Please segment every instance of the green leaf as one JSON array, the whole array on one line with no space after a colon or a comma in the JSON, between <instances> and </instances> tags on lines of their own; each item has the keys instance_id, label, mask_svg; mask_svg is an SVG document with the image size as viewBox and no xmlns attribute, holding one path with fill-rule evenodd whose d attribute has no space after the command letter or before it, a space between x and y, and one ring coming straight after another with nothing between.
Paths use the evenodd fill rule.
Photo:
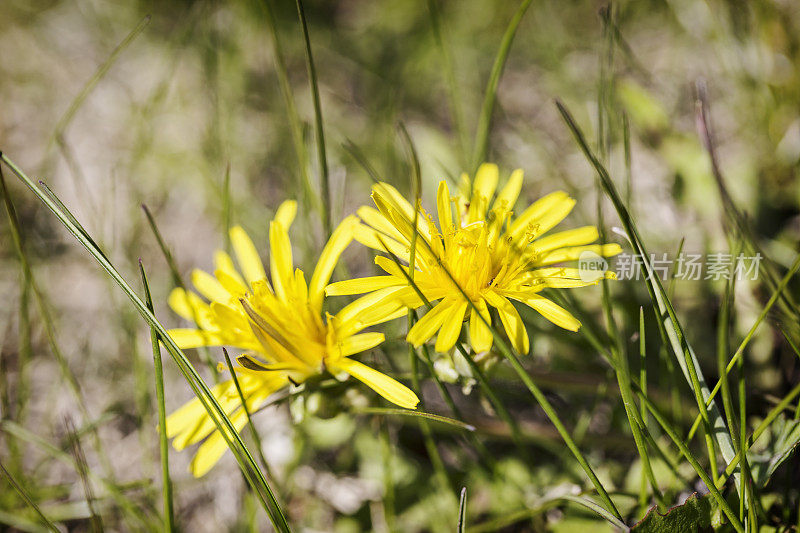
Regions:
<instances>
[{"instance_id":1,"label":"green leaf","mask_svg":"<svg viewBox=\"0 0 800 533\"><path fill-rule=\"evenodd\" d=\"M672 533L681 533L689 531L713 531L715 526L720 525L719 516L719 510L715 501L708 495L703 496L693 493L683 504L670 509L664 514L659 513L655 505L640 522L633 526L632 531L639 533Z\"/></svg>"},{"instance_id":2,"label":"green leaf","mask_svg":"<svg viewBox=\"0 0 800 533\"><path fill-rule=\"evenodd\" d=\"M771 430L771 437L763 451L757 454L753 453L747 457L751 467L753 479L759 487L764 487L781 464L787 460L797 448L800 443L800 420L789 420L784 417L780 417L774 421Z\"/></svg>"}]
</instances>

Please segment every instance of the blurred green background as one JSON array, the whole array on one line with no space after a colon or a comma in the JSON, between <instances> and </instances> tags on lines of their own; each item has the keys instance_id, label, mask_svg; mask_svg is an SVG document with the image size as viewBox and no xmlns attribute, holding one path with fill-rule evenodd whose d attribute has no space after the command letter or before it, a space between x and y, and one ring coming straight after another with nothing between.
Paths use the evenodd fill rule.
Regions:
<instances>
[{"instance_id":1,"label":"blurred green background","mask_svg":"<svg viewBox=\"0 0 800 533\"><path fill-rule=\"evenodd\" d=\"M23 1L0 2L0 150L57 192L133 285L140 257L149 271L158 317L171 326L180 323L164 303L174 283L140 206L148 205L182 272L211 267L212 250L225 246L225 226L241 223L265 253L268 222L280 201L296 197L302 206L292 233L297 265L310 269L325 238L313 196L320 188L303 39L293 1ZM609 73L600 74L607 51L598 1L535 0L521 22L501 79L489 139L489 158L505 173L523 167L526 179L518 208L546 193L563 188L579 200L564 228L597 222L595 177L558 114L553 99L564 101L592 140L597 139L599 90L609 90L608 163L652 252L675 254L683 238L685 250L699 253L727 251L722 203L696 124L696 83L707 85L719 161L735 204L747 213L762 248L779 270L789 267L800 243L800 4L793 1L621 1L614 5L616 46ZM454 492L446 495L431 480L431 467L416 420L306 410L274 406L255 417L292 523L305 531L453 531L453 499L462 485L470 487L469 521L495 530L516 513L524 515L504 527L515 531L600 526L594 514L570 507L525 514L554 494L574 491L583 481L576 464L562 454L562 443L511 373L501 366L494 375L529 440L522 456L479 392L464 396L452 390L497 463L487 469L460 431L433 424ZM334 223L369 201L370 176L353 156L353 146L386 180L410 192L410 162L398 125L406 126L421 161L424 204L432 208L436 183L468 171L477 121L489 73L505 30L519 4L497 1L348 0L304 3L320 86ZM158 453L149 333L123 297L27 190L6 174L30 263L52 319L54 334L87 408L83 413L48 344L47 331L12 245L6 218L0 225L0 325L2 417L68 453L65 416L85 435L96 429L105 452L98 454L91 437L82 436L89 467L108 478L147 515L159 508ZM638 491L638 461L611 369L581 336L562 332L539 317L530 317L533 349L526 362L605 479L622 491ZM247 530L248 524L266 528L229 453L207 478L197 481L186 472L191 453L171 453L179 522L185 531ZM2 459L53 517L61 516L78 531L88 530L88 510L76 470L6 427L0 437ZM756 418L799 379L798 361L776 329L762 327L747 351L751 410ZM708 374L716 377L714 327L722 283L678 281L674 303ZM304 122L310 189L304 189L276 67L266 8L274 18L298 112ZM617 315L635 353L639 306L649 304L644 284L627 281L612 287ZM770 293L761 283L742 284L737 289L735 338L746 334ZM18 527L37 522L2 480L0 522ZM689 389L657 360L651 369L654 389L692 405ZM109 531L134 527L101 483L95 483L97 502ZM170 361L166 363L168 411L188 400L192 393ZM374 271L369 251L352 245L340 272L367 276ZM445 52L452 56L457 106L448 84L446 59L434 33L430 5L438 6ZM408 358L399 321L385 351L402 373ZM571 294L599 325L600 289L584 288ZM630 118L632 173L626 178L621 113ZM449 415L429 378L423 388L429 411ZM115 49L147 14L150 23L112 59ZM386 525L386 486L391 486L394 524ZM797 480L798 465L791 462L780 474ZM607 227L620 225L605 205ZM628 517L642 517L633 499ZM655 327L647 340L658 351ZM687 494L678 482L674 501Z\"/></svg>"}]
</instances>

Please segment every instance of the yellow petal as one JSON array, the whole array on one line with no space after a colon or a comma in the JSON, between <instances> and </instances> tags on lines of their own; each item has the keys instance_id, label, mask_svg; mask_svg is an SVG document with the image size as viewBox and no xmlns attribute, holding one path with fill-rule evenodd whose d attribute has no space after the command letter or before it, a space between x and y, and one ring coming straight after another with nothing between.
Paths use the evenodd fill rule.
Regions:
<instances>
[{"instance_id":1,"label":"yellow petal","mask_svg":"<svg viewBox=\"0 0 800 533\"><path fill-rule=\"evenodd\" d=\"M435 347L437 352L446 352L452 348L457 341L463 325L464 317L468 304L465 300L454 304L448 312L438 335Z\"/></svg>"},{"instance_id":2,"label":"yellow petal","mask_svg":"<svg viewBox=\"0 0 800 533\"><path fill-rule=\"evenodd\" d=\"M439 184L437 194L437 208L440 228L443 236L447 237L453 229L453 222L451 210L451 201L449 189L446 181L442 180Z\"/></svg>"},{"instance_id":3,"label":"yellow petal","mask_svg":"<svg viewBox=\"0 0 800 533\"><path fill-rule=\"evenodd\" d=\"M470 342L473 349L479 353L488 351L492 347L493 341L491 330L487 325L480 317L483 316L487 323L491 323L491 316L484 300L482 298L475 303L481 315L473 308L471 310L469 326Z\"/></svg>"},{"instance_id":4,"label":"yellow petal","mask_svg":"<svg viewBox=\"0 0 800 533\"><path fill-rule=\"evenodd\" d=\"M562 262L578 260L583 253L588 252L605 257L611 257L622 252L622 248L616 243L610 244L580 246L556 249L549 253L543 255L533 262L531 266L542 266L560 263Z\"/></svg>"},{"instance_id":5,"label":"yellow petal","mask_svg":"<svg viewBox=\"0 0 800 533\"><path fill-rule=\"evenodd\" d=\"M191 275L191 279L193 284L200 294L210 300L215 301L225 302L229 301L232 295L222 286L216 278L202 270L194 269Z\"/></svg>"},{"instance_id":6,"label":"yellow petal","mask_svg":"<svg viewBox=\"0 0 800 533\"><path fill-rule=\"evenodd\" d=\"M404 285L407 283L394 276L371 276L369 277L359 278L332 283L325 288L325 295L330 296L361 294L389 287Z\"/></svg>"},{"instance_id":7,"label":"yellow petal","mask_svg":"<svg viewBox=\"0 0 800 533\"><path fill-rule=\"evenodd\" d=\"M245 282L235 267L232 259L227 253L221 250L217 250L214 255L214 260L215 270L222 271L235 280L241 285L245 285Z\"/></svg>"},{"instance_id":8,"label":"yellow petal","mask_svg":"<svg viewBox=\"0 0 800 533\"><path fill-rule=\"evenodd\" d=\"M571 331L576 331L580 328L581 324L573 315L563 308L551 301L534 293L523 298L515 298L539 312L548 320L558 326Z\"/></svg>"},{"instance_id":9,"label":"yellow petal","mask_svg":"<svg viewBox=\"0 0 800 533\"><path fill-rule=\"evenodd\" d=\"M489 304L496 308L503 324L506 334L517 352L524 355L528 353L529 349L529 339L523 322L518 312L508 299L492 291L486 292L486 299Z\"/></svg>"},{"instance_id":10,"label":"yellow petal","mask_svg":"<svg viewBox=\"0 0 800 533\"><path fill-rule=\"evenodd\" d=\"M172 413L166 419L166 429L167 437L171 439L180 433L184 432L199 421L203 417L208 416L206 411L202 404L198 398L194 398ZM230 387L233 381L229 380L218 384L211 388L211 393L218 398Z\"/></svg>"},{"instance_id":11,"label":"yellow petal","mask_svg":"<svg viewBox=\"0 0 800 533\"><path fill-rule=\"evenodd\" d=\"M380 395L389 401L401 407L415 409L419 401L418 397L412 390L386 375L373 369L370 367L359 362L347 358L343 358L335 364L339 370L346 372L364 383Z\"/></svg>"},{"instance_id":12,"label":"yellow petal","mask_svg":"<svg viewBox=\"0 0 800 533\"><path fill-rule=\"evenodd\" d=\"M185 291L181 288L175 288L171 292L168 298L168 304L178 315L185 319L196 323L203 329L214 329L214 325L209 320L209 316L210 312L209 307L201 298L194 293L189 291Z\"/></svg>"},{"instance_id":13,"label":"yellow petal","mask_svg":"<svg viewBox=\"0 0 800 533\"><path fill-rule=\"evenodd\" d=\"M257 250L252 241L245 231L239 226L234 226L229 232L231 241L237 260L247 282L251 284L255 281L266 279L266 274L264 267Z\"/></svg>"},{"instance_id":14,"label":"yellow petal","mask_svg":"<svg viewBox=\"0 0 800 533\"><path fill-rule=\"evenodd\" d=\"M321 310L324 297L324 290L329 281L340 256L353 239L355 228L361 226L357 217L351 215L344 219L336 228L321 253L308 287L309 301L314 309Z\"/></svg>"},{"instance_id":15,"label":"yellow petal","mask_svg":"<svg viewBox=\"0 0 800 533\"><path fill-rule=\"evenodd\" d=\"M563 213L566 208L567 214L574 204L576 202L568 196L566 192L560 191L556 191L545 196L535 202L521 213L519 217L511 224L509 233L516 241L530 229L537 236L545 232L541 229L540 220L551 212Z\"/></svg>"},{"instance_id":16,"label":"yellow petal","mask_svg":"<svg viewBox=\"0 0 800 533\"><path fill-rule=\"evenodd\" d=\"M399 259L408 263L410 259L409 248L408 244L402 244L396 240L386 236L370 227L365 225L358 225L354 230L354 239L361 244L365 246L381 252L389 251ZM406 241L404 236L402 241Z\"/></svg>"},{"instance_id":17,"label":"yellow petal","mask_svg":"<svg viewBox=\"0 0 800 533\"><path fill-rule=\"evenodd\" d=\"M204 346L220 346L226 344L222 336L218 333L194 329L177 328L168 330L168 332L175 343L182 349L189 349Z\"/></svg>"},{"instance_id":18,"label":"yellow petal","mask_svg":"<svg viewBox=\"0 0 800 533\"><path fill-rule=\"evenodd\" d=\"M190 470L193 475L198 478L204 476L219 460L228 448L227 444L219 430L217 430L201 445L192 460L190 466ZM243 428L247 421L246 413L242 408L230 419L235 429L238 433Z\"/></svg>"},{"instance_id":19,"label":"yellow petal","mask_svg":"<svg viewBox=\"0 0 800 533\"><path fill-rule=\"evenodd\" d=\"M286 200L278 208L274 217L274 221L279 223L288 231L292 224L295 218L297 210L297 202L293 200Z\"/></svg>"},{"instance_id":20,"label":"yellow petal","mask_svg":"<svg viewBox=\"0 0 800 533\"><path fill-rule=\"evenodd\" d=\"M534 247L537 254L543 254L562 247L584 245L589 244L597 240L599 236L596 226L586 226L557 233L535 240Z\"/></svg>"},{"instance_id":21,"label":"yellow petal","mask_svg":"<svg viewBox=\"0 0 800 533\"><path fill-rule=\"evenodd\" d=\"M512 210L517 200L522 187L524 174L522 169L515 169L512 173L507 182L501 190L493 204L493 209L497 209Z\"/></svg>"},{"instance_id":22,"label":"yellow petal","mask_svg":"<svg viewBox=\"0 0 800 533\"><path fill-rule=\"evenodd\" d=\"M232 296L236 298L242 298L248 291L248 287L244 285L244 284L240 277L234 277L224 270L215 270L214 275L225 290Z\"/></svg>"},{"instance_id":23,"label":"yellow petal","mask_svg":"<svg viewBox=\"0 0 800 533\"><path fill-rule=\"evenodd\" d=\"M499 174L497 165L489 163L484 163L478 168L472 188L472 194L469 209L469 222L479 221L484 219L491 199L494 194L497 185Z\"/></svg>"},{"instance_id":24,"label":"yellow petal","mask_svg":"<svg viewBox=\"0 0 800 533\"><path fill-rule=\"evenodd\" d=\"M270 223L269 231L270 237L270 267L271 279L275 294L280 300L287 301L286 294L287 288L291 282L293 263L291 244L286 228L281 224L274 221Z\"/></svg>"},{"instance_id":25,"label":"yellow petal","mask_svg":"<svg viewBox=\"0 0 800 533\"><path fill-rule=\"evenodd\" d=\"M338 341L336 345L330 348L334 360L343 357L345 357L365 351L375 347L383 342L385 338L382 333L374 332L370 332L348 336Z\"/></svg>"},{"instance_id":26,"label":"yellow petal","mask_svg":"<svg viewBox=\"0 0 800 533\"><path fill-rule=\"evenodd\" d=\"M368 206L362 206L357 211L357 215L369 226L385 234L394 239L402 242L405 238L379 210Z\"/></svg>"},{"instance_id":27,"label":"yellow petal","mask_svg":"<svg viewBox=\"0 0 800 533\"><path fill-rule=\"evenodd\" d=\"M453 305L452 300L443 300L430 310L418 321L412 326L407 335L407 341L418 347L430 339L440 329Z\"/></svg>"},{"instance_id":28,"label":"yellow petal","mask_svg":"<svg viewBox=\"0 0 800 533\"><path fill-rule=\"evenodd\" d=\"M382 302L391 302L390 308L385 312L388 314L395 312L397 308L402 306L401 302L392 299L391 296L400 291L403 287L388 287L370 293L359 298L353 302L348 304L340 311L336 314L336 318L341 328L350 323L354 324L362 322L362 315L367 311L374 311ZM358 328L362 330L365 326Z\"/></svg>"}]
</instances>

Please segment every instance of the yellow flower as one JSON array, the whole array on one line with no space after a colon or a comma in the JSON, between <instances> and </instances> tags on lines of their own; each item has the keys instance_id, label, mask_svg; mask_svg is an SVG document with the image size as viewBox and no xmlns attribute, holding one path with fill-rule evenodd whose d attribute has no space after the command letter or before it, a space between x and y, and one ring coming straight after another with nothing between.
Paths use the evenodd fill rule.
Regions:
<instances>
[{"instance_id":1,"label":"yellow flower","mask_svg":"<svg viewBox=\"0 0 800 533\"><path fill-rule=\"evenodd\" d=\"M569 288L595 284L602 276L581 276L579 269L552 265L577 260L583 252L609 257L622 251L618 244L591 244L599 238L596 227L588 226L542 236L566 218L576 201L563 192L554 192L540 199L516 216L512 210L522 187L523 171L515 170L489 207L498 183L498 167L492 164L482 164L477 173L469 199L463 194L451 198L446 181L440 182L437 197L439 229L422 207L418 211L413 280L428 302L439 302L408 331L407 340L415 346L421 345L438 333L435 349L443 353L454 346L467 318L470 343L475 352L487 352L494 342L491 332L477 312L490 322L489 306L496 309L508 337L516 350L523 355L529 351L529 339L523 323L511 300L527 305L558 326L575 331L580 327L579 321L566 310L539 294L544 288ZM373 187L372 197L377 209L362 206L357 213L364 223L355 229L355 239L368 247L390 252L409 265L414 229L415 210L393 186L381 182ZM328 295L371 293L356 301L367 300L371 307L370 318L396 315L404 309L421 307L425 303L408 280L408 272L392 259L378 256L375 262L388 274L333 283L325 290ZM478 310L468 305L464 292ZM468 177L462 175L462 183L469 185Z\"/></svg>"},{"instance_id":2,"label":"yellow flower","mask_svg":"<svg viewBox=\"0 0 800 533\"><path fill-rule=\"evenodd\" d=\"M192 274L192 284L208 303L195 293L174 288L168 302L176 313L198 325L199 329L174 329L169 332L180 348L229 345L246 351L237 358L236 371L248 409L253 412L266 402L270 395L291 383L298 384L327 370L337 376L353 376L393 403L405 408L415 408L419 400L411 390L393 379L348 357L379 345L385 336L376 332L358 333L381 320L367 322L363 318L369 302L354 302L333 316L323 313L324 291L340 255L350 242L359 223L355 216L348 217L337 228L324 248L311 278L307 284L302 270L293 270L291 245L287 231L296 214L296 202L288 201L282 204L269 228L271 286L255 245L240 226L230 229L230 237L241 272L237 271L230 256L222 251L216 251L214 276L196 269ZM191 472L198 477L204 475L219 459L227 447L222 436L196 397L167 418L167 433L177 451L207 438L191 462ZM246 423L246 414L232 379L214 386L212 391L238 432Z\"/></svg>"}]
</instances>

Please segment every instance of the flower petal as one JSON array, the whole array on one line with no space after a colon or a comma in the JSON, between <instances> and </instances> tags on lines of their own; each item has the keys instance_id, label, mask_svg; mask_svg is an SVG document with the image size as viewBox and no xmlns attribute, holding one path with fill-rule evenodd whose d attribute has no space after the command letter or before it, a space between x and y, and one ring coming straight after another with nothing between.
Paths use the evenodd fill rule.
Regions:
<instances>
[{"instance_id":1,"label":"flower petal","mask_svg":"<svg viewBox=\"0 0 800 533\"><path fill-rule=\"evenodd\" d=\"M580 246L557 249L538 258L533 262L533 266L542 266L560 263L562 262L578 260L583 253L588 252L605 257L611 257L623 252L619 244L613 243L609 244Z\"/></svg>"},{"instance_id":2,"label":"flower petal","mask_svg":"<svg viewBox=\"0 0 800 533\"><path fill-rule=\"evenodd\" d=\"M245 231L239 226L232 227L229 233L231 241L237 260L247 282L251 284L255 281L266 279L266 274L264 267L257 250L252 241Z\"/></svg>"},{"instance_id":3,"label":"flower petal","mask_svg":"<svg viewBox=\"0 0 800 533\"><path fill-rule=\"evenodd\" d=\"M219 301L224 303L229 301L232 295L222 286L216 278L202 270L194 269L191 275L192 282L195 287L203 296L212 301Z\"/></svg>"},{"instance_id":4,"label":"flower petal","mask_svg":"<svg viewBox=\"0 0 800 533\"><path fill-rule=\"evenodd\" d=\"M452 348L457 341L461 331L468 302L464 300L453 304L445 319L437 337L435 348L437 352L446 352Z\"/></svg>"},{"instance_id":5,"label":"flower petal","mask_svg":"<svg viewBox=\"0 0 800 533\"><path fill-rule=\"evenodd\" d=\"M208 304L192 291L185 291L181 288L175 288L171 292L168 298L168 304L178 315L185 319L196 323L203 329L214 329L214 325L209 321L210 310Z\"/></svg>"},{"instance_id":6,"label":"flower petal","mask_svg":"<svg viewBox=\"0 0 800 533\"><path fill-rule=\"evenodd\" d=\"M493 338L491 330L484 321L479 317L483 316L487 323L491 324L491 316L485 301L480 299L474 303L481 315L479 315L475 308L471 309L469 326L470 342L473 349L479 353L488 351L492 346L493 342Z\"/></svg>"},{"instance_id":7,"label":"flower petal","mask_svg":"<svg viewBox=\"0 0 800 533\"><path fill-rule=\"evenodd\" d=\"M364 383L380 395L389 401L401 407L415 410L420 398L409 388L390 377L362 363L346 358L344 358L336 363L336 368L349 374Z\"/></svg>"},{"instance_id":8,"label":"flower petal","mask_svg":"<svg viewBox=\"0 0 800 533\"><path fill-rule=\"evenodd\" d=\"M407 335L407 341L418 347L430 339L440 329L453 305L453 300L443 300L430 310L418 321L412 326Z\"/></svg>"},{"instance_id":9,"label":"flower petal","mask_svg":"<svg viewBox=\"0 0 800 533\"><path fill-rule=\"evenodd\" d=\"M510 296L534 309L544 316L548 320L558 326L571 331L576 331L580 328L581 324L574 316L565 309L546 298L535 294L531 294L526 297L522 297Z\"/></svg>"},{"instance_id":10,"label":"flower petal","mask_svg":"<svg viewBox=\"0 0 800 533\"><path fill-rule=\"evenodd\" d=\"M389 287L406 285L406 283L394 276L389 275L387 276L373 276L348 280L332 283L325 288L325 295L330 296L361 294Z\"/></svg>"},{"instance_id":11,"label":"flower petal","mask_svg":"<svg viewBox=\"0 0 800 533\"><path fill-rule=\"evenodd\" d=\"M478 169L473 183L471 199L469 209L469 223L484 220L491 199L494 194L497 184L499 176L499 171L497 165L489 163L483 163Z\"/></svg>"},{"instance_id":12,"label":"flower petal","mask_svg":"<svg viewBox=\"0 0 800 533\"><path fill-rule=\"evenodd\" d=\"M216 430L198 449L190 464L190 472L197 478L204 476L217 463L228 448L227 444L219 430ZM247 421L246 413L242 408L230 418L235 430L238 432L244 427Z\"/></svg>"},{"instance_id":13,"label":"flower petal","mask_svg":"<svg viewBox=\"0 0 800 533\"><path fill-rule=\"evenodd\" d=\"M288 231L294 221L297 211L297 202L293 200L286 200L277 209L273 220L279 223Z\"/></svg>"},{"instance_id":14,"label":"flower petal","mask_svg":"<svg viewBox=\"0 0 800 533\"><path fill-rule=\"evenodd\" d=\"M443 236L447 238L453 230L453 221L451 209L451 201L449 189L446 181L442 180L439 184L437 192L437 208L440 228Z\"/></svg>"},{"instance_id":15,"label":"flower petal","mask_svg":"<svg viewBox=\"0 0 800 533\"><path fill-rule=\"evenodd\" d=\"M211 332L202 330L183 328L178 328L167 330L170 336L180 349L188 349L197 348L203 346L220 346L226 344L222 336L217 332Z\"/></svg>"},{"instance_id":16,"label":"flower petal","mask_svg":"<svg viewBox=\"0 0 800 533\"><path fill-rule=\"evenodd\" d=\"M518 312L511 302L507 298L492 291L487 291L485 295L487 302L497 309L499 315L504 327L506 334L517 352L524 355L528 353L529 349L529 340L526 329Z\"/></svg>"},{"instance_id":17,"label":"flower petal","mask_svg":"<svg viewBox=\"0 0 800 533\"><path fill-rule=\"evenodd\" d=\"M523 211L510 226L509 234L516 242L530 230L535 238L545 232L542 228L541 220L548 215L550 221L556 217L550 213L555 213L559 215L564 214L553 225L562 220L567 215L574 205L575 201L569 197L567 193L563 191L556 191L541 198Z\"/></svg>"},{"instance_id":18,"label":"flower petal","mask_svg":"<svg viewBox=\"0 0 800 533\"><path fill-rule=\"evenodd\" d=\"M217 250L214 254L214 259L215 271L217 270L222 271L242 285L246 284L235 267L232 259L227 253L221 250Z\"/></svg>"},{"instance_id":19,"label":"flower petal","mask_svg":"<svg viewBox=\"0 0 800 533\"><path fill-rule=\"evenodd\" d=\"M517 200L522 187L524 174L522 169L515 169L512 173L508 180L498 195L493 204L492 209L501 209L509 211L512 210Z\"/></svg>"},{"instance_id":20,"label":"flower petal","mask_svg":"<svg viewBox=\"0 0 800 533\"><path fill-rule=\"evenodd\" d=\"M309 301L314 309L321 310L324 297L324 290L329 281L340 256L353 239L355 228L361 225L356 217L351 215L344 219L334 231L321 253L308 287Z\"/></svg>"},{"instance_id":21,"label":"flower petal","mask_svg":"<svg viewBox=\"0 0 800 533\"><path fill-rule=\"evenodd\" d=\"M336 345L329 348L329 354L335 355L334 359L345 357L365 351L375 347L383 342L385 338L384 333L374 332L368 332L355 335L350 335L338 341Z\"/></svg>"},{"instance_id":22,"label":"flower petal","mask_svg":"<svg viewBox=\"0 0 800 533\"><path fill-rule=\"evenodd\" d=\"M285 302L287 298L286 292L291 282L292 277L293 261L291 243L286 228L280 223L273 221L269 225L270 243L270 271L272 284L277 297Z\"/></svg>"},{"instance_id":23,"label":"flower petal","mask_svg":"<svg viewBox=\"0 0 800 533\"><path fill-rule=\"evenodd\" d=\"M560 232L538 239L534 242L534 246L536 253L541 254L560 248L571 246L587 245L597 240L599 236L596 226L585 226L582 227Z\"/></svg>"}]
</instances>

